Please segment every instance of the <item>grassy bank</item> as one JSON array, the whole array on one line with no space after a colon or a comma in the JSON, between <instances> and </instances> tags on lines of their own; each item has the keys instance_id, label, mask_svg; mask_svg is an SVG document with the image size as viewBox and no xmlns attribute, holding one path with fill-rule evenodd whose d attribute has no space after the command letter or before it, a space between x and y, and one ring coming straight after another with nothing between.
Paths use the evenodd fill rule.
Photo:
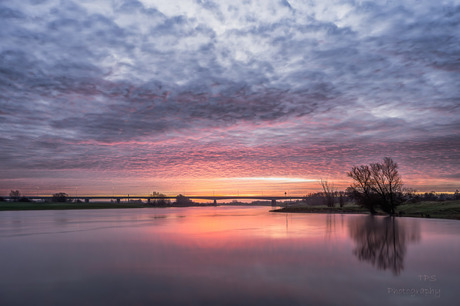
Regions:
<instances>
[{"instance_id":1,"label":"grassy bank","mask_svg":"<svg viewBox=\"0 0 460 306\"><path fill-rule=\"evenodd\" d=\"M451 219L460 220L460 200L456 200L452 201L425 201L417 203L409 203L398 206L397 211L397 215L401 216L410 217L438 218L443 219ZM323 206L297 206L287 207L275 210L272 211L277 212L308 213L367 213L369 212L365 209L353 204L349 204L342 207L334 207L334 208Z\"/></svg>"},{"instance_id":2,"label":"grassy bank","mask_svg":"<svg viewBox=\"0 0 460 306\"><path fill-rule=\"evenodd\" d=\"M326 214L330 213L343 214L358 214L360 213L367 214L368 210L365 209L354 204L349 204L342 207L328 207L324 205L316 205L312 206L308 205L296 205L275 209L270 211L275 212L280 212L301 213L309 213Z\"/></svg>"},{"instance_id":3,"label":"grassy bank","mask_svg":"<svg viewBox=\"0 0 460 306\"><path fill-rule=\"evenodd\" d=\"M281 212L304 213L368 213L367 210L354 204L350 204L343 207L328 207L324 205L316 205L312 206L306 205L296 205L285 207L278 209L272 210L272 212Z\"/></svg>"},{"instance_id":4,"label":"grassy bank","mask_svg":"<svg viewBox=\"0 0 460 306\"><path fill-rule=\"evenodd\" d=\"M446 219L453 219L460 220L460 200L455 200L451 201L422 201L424 202L406 204L399 206L397 209L398 214L402 216L415 217L437 218Z\"/></svg>"}]
</instances>

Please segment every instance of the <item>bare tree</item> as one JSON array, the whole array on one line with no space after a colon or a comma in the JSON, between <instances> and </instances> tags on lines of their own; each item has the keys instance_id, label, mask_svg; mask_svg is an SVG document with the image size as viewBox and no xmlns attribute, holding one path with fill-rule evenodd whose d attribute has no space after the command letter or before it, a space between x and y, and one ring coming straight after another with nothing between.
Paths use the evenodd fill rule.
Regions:
<instances>
[{"instance_id":1,"label":"bare tree","mask_svg":"<svg viewBox=\"0 0 460 306\"><path fill-rule=\"evenodd\" d=\"M345 192L342 191L338 192L339 202L339 206L342 207L345 205L344 193Z\"/></svg>"},{"instance_id":2,"label":"bare tree","mask_svg":"<svg viewBox=\"0 0 460 306\"><path fill-rule=\"evenodd\" d=\"M18 190L11 190L9 195L12 200L14 201L18 201L20 199L21 195L20 191Z\"/></svg>"},{"instance_id":3,"label":"bare tree","mask_svg":"<svg viewBox=\"0 0 460 306\"><path fill-rule=\"evenodd\" d=\"M354 166L351 171L346 174L355 181L348 190L352 197L354 197L360 205L369 209L372 214L376 213L376 208L378 207L388 214L394 214L396 206L402 202L402 180L398 172L398 164L388 157L385 157L382 163L372 163L369 165Z\"/></svg>"},{"instance_id":4,"label":"bare tree","mask_svg":"<svg viewBox=\"0 0 460 306\"><path fill-rule=\"evenodd\" d=\"M171 204L170 201L171 200L165 199L166 195L161 193L157 192L154 191L151 196L152 197L151 202L150 200L151 205L158 206L168 206Z\"/></svg>"},{"instance_id":5,"label":"bare tree","mask_svg":"<svg viewBox=\"0 0 460 306\"><path fill-rule=\"evenodd\" d=\"M354 166L351 171L346 174L354 179L354 183L347 190L350 196L356 200L359 205L368 208L372 215L376 213L375 196L372 191L372 183L370 167L367 165L363 165L359 166Z\"/></svg>"},{"instance_id":6,"label":"bare tree","mask_svg":"<svg viewBox=\"0 0 460 306\"><path fill-rule=\"evenodd\" d=\"M53 194L52 198L52 202L56 202L63 203L67 202L68 198L68 194L66 193L61 192Z\"/></svg>"},{"instance_id":7,"label":"bare tree","mask_svg":"<svg viewBox=\"0 0 460 306\"><path fill-rule=\"evenodd\" d=\"M334 197L335 199L334 187L333 185L328 183L328 181L324 180L324 182L321 178L321 183L323 190L325 200L328 207L334 207L334 201L335 203Z\"/></svg>"},{"instance_id":8,"label":"bare tree","mask_svg":"<svg viewBox=\"0 0 460 306\"><path fill-rule=\"evenodd\" d=\"M183 195L179 194L176 198L176 205L181 206L189 206L193 204L193 201L189 198Z\"/></svg>"}]
</instances>

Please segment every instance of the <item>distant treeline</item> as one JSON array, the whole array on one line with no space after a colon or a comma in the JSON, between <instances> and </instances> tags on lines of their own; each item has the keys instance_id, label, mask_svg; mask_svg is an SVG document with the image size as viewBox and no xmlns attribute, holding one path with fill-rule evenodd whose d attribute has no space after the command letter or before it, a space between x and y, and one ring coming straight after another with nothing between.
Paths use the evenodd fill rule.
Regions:
<instances>
[{"instance_id":1,"label":"distant treeline","mask_svg":"<svg viewBox=\"0 0 460 306\"><path fill-rule=\"evenodd\" d=\"M456 200L460 200L460 194L459 190L457 190L453 193L437 193L433 191L432 192L418 193L414 191L407 191L405 194L406 201L414 203L424 201L441 201Z\"/></svg>"}]
</instances>

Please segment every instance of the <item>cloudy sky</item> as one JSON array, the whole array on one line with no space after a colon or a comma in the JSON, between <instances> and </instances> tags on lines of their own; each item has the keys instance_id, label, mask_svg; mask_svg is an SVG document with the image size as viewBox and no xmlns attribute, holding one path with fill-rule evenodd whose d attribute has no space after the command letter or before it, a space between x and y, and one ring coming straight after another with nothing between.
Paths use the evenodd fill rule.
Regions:
<instances>
[{"instance_id":1,"label":"cloudy sky","mask_svg":"<svg viewBox=\"0 0 460 306\"><path fill-rule=\"evenodd\" d=\"M460 187L460 0L377 0L373 1L297 0L179 0L105 1L7 0L0 3L0 194L7 195L11 189L19 189L25 194L43 194L61 191L71 194L145 194L154 190L167 193L277 194L286 192L301 195L319 188L318 179L332 180L339 189L350 183L345 173L353 166L378 161L388 155L398 162L406 185L421 191L453 191Z\"/></svg>"}]
</instances>

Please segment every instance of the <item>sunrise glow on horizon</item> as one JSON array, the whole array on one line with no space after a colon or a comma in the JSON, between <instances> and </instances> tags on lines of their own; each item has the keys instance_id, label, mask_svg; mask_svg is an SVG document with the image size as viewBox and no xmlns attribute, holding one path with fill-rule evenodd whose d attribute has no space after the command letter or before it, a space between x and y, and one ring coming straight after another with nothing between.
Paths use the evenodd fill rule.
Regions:
<instances>
[{"instance_id":1,"label":"sunrise glow on horizon","mask_svg":"<svg viewBox=\"0 0 460 306\"><path fill-rule=\"evenodd\" d=\"M421 192L453 192L460 187L460 68L459 0L447 0L440 3L416 0L367 2L350 0L306 1L298 0L210 1L206 0L72 1L45 0L41 1L3 1L0 8L0 196L7 196L11 190L19 190L25 195L49 195L59 191L73 195L146 195L155 191L169 195L285 195L300 196L321 190L320 180L327 180L338 190L345 190L351 181L346 175L352 166L378 162L388 155L397 162L405 186Z\"/></svg>"}]
</instances>

